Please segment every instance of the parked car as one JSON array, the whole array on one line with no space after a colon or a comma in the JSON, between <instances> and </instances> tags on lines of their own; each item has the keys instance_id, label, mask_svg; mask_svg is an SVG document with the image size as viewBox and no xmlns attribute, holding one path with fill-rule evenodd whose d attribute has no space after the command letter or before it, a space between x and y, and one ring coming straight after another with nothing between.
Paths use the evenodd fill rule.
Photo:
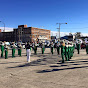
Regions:
<instances>
[{"instance_id":1,"label":"parked car","mask_svg":"<svg viewBox=\"0 0 88 88\"><path fill-rule=\"evenodd\" d=\"M82 43L81 45L81 49L87 48L86 47L85 43Z\"/></svg>"}]
</instances>

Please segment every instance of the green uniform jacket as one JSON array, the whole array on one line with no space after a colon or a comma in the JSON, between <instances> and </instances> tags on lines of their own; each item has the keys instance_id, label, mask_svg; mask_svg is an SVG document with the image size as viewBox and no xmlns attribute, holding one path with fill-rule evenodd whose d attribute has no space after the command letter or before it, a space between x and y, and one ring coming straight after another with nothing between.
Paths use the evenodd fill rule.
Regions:
<instances>
[{"instance_id":1,"label":"green uniform jacket","mask_svg":"<svg viewBox=\"0 0 88 88\"><path fill-rule=\"evenodd\" d=\"M1 45L1 57L3 57L4 47L5 46Z\"/></svg>"},{"instance_id":2,"label":"green uniform jacket","mask_svg":"<svg viewBox=\"0 0 88 88\"><path fill-rule=\"evenodd\" d=\"M61 54L64 53L65 53L65 46L61 45Z\"/></svg>"},{"instance_id":3,"label":"green uniform jacket","mask_svg":"<svg viewBox=\"0 0 88 88\"><path fill-rule=\"evenodd\" d=\"M80 44L77 44L77 50L81 49L80 48Z\"/></svg>"},{"instance_id":4,"label":"green uniform jacket","mask_svg":"<svg viewBox=\"0 0 88 88\"><path fill-rule=\"evenodd\" d=\"M88 55L88 44L86 44L86 52Z\"/></svg>"},{"instance_id":5,"label":"green uniform jacket","mask_svg":"<svg viewBox=\"0 0 88 88\"><path fill-rule=\"evenodd\" d=\"M61 51L62 63L64 63L64 59L65 51L65 46L61 45Z\"/></svg>"}]
</instances>

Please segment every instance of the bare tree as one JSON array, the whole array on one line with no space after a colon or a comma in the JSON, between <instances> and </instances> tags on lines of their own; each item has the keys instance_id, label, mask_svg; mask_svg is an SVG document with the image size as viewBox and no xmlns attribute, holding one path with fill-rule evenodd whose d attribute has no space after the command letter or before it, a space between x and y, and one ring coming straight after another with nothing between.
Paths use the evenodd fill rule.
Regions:
<instances>
[{"instance_id":1,"label":"bare tree","mask_svg":"<svg viewBox=\"0 0 88 88\"><path fill-rule=\"evenodd\" d=\"M82 36L81 32L76 32L75 35L76 39L78 39Z\"/></svg>"}]
</instances>

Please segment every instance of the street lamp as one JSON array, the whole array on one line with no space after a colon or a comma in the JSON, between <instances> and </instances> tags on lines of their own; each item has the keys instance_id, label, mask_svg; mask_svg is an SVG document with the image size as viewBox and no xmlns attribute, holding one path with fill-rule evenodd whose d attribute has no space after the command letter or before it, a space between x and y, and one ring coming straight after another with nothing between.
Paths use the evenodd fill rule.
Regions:
<instances>
[{"instance_id":1,"label":"street lamp","mask_svg":"<svg viewBox=\"0 0 88 88\"><path fill-rule=\"evenodd\" d=\"M4 28L3 32L5 32L5 23L1 21L0 22L2 22L4 24Z\"/></svg>"},{"instance_id":2,"label":"street lamp","mask_svg":"<svg viewBox=\"0 0 88 88\"><path fill-rule=\"evenodd\" d=\"M63 24L68 24L66 23L57 23L55 24L59 24L59 28L56 29L59 29L58 31L59 33L59 37L60 39L60 25Z\"/></svg>"}]
</instances>

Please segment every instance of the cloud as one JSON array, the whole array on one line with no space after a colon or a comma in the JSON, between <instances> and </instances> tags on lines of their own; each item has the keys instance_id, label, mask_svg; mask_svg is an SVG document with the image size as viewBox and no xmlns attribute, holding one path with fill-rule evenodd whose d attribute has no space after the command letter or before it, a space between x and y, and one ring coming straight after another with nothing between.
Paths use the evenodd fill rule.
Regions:
<instances>
[{"instance_id":1,"label":"cloud","mask_svg":"<svg viewBox=\"0 0 88 88\"><path fill-rule=\"evenodd\" d=\"M13 28L5 27L5 28L5 32L13 31ZM4 27L0 27L0 28L3 33Z\"/></svg>"},{"instance_id":2,"label":"cloud","mask_svg":"<svg viewBox=\"0 0 88 88\"><path fill-rule=\"evenodd\" d=\"M82 33L82 36L88 36L88 33Z\"/></svg>"}]
</instances>

